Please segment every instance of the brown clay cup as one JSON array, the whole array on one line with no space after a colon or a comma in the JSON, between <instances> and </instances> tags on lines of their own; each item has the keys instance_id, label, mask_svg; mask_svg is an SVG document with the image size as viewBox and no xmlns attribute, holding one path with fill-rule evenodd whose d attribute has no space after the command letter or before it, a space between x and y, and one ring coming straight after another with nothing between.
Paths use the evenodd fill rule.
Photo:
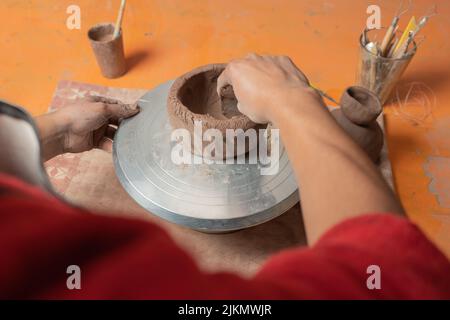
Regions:
<instances>
[{"instance_id":1,"label":"brown clay cup","mask_svg":"<svg viewBox=\"0 0 450 320\"><path fill-rule=\"evenodd\" d=\"M116 78L122 76L126 71L126 63L124 55L122 29L117 38L113 39L114 27L113 23L102 23L94 26L88 31L88 36L98 64L101 70L101 73L107 78Z\"/></svg>"}]
</instances>

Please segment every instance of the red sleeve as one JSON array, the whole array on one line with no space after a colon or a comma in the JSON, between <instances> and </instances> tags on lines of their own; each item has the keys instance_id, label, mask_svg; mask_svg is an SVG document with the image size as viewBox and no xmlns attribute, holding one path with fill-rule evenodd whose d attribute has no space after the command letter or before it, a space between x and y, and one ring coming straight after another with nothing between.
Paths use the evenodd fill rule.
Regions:
<instances>
[{"instance_id":1,"label":"red sleeve","mask_svg":"<svg viewBox=\"0 0 450 320\"><path fill-rule=\"evenodd\" d=\"M272 259L265 265L256 278L271 282L284 289L294 292L300 282L303 292L308 292L308 297L317 298L340 298L419 299L450 299L450 264L446 257L430 242L418 228L406 219L387 214L371 214L348 220L331 229L310 249L303 250L295 249L282 253ZM369 290L367 284L368 279L374 272L368 266L379 266L380 289Z\"/></svg>"},{"instance_id":2,"label":"red sleeve","mask_svg":"<svg viewBox=\"0 0 450 320\"><path fill-rule=\"evenodd\" d=\"M207 274L198 269L193 260L173 242L167 234L158 226L145 222L90 214L82 209L71 207L36 188L0 174L0 249L2 260L0 264L0 298L64 298L87 299L97 298L178 299L242 299L365 298L450 298L450 263L424 236L416 227L406 220L386 215L369 215L347 221L331 230L312 248L298 248L283 252L271 258L254 278L247 280L228 273ZM81 270L81 290L69 290L66 285L67 276L66 270L69 265L78 265ZM369 290L366 285L367 269L371 265L378 265L381 270L381 290Z\"/></svg>"}]
</instances>

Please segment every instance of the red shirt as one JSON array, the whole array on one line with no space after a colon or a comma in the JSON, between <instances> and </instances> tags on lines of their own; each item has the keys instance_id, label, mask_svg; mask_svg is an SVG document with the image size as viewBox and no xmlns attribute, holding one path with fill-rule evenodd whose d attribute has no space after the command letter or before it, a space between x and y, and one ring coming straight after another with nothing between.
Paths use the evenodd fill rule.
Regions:
<instances>
[{"instance_id":1,"label":"red shirt","mask_svg":"<svg viewBox=\"0 0 450 320\"><path fill-rule=\"evenodd\" d=\"M176 245L163 229L151 223L94 215L82 209L71 207L39 189L13 178L0 175L0 298L63 298L90 299L94 298L181 299L298 299L323 298L343 299L352 298L401 298L439 298L450 299L450 264L446 257L408 220L385 214L371 214L345 221L328 232L312 247L287 250L272 257L252 279L245 279L230 273L205 273L199 270L192 258ZM66 272L68 265L78 265L81 269L81 290L69 290L65 283L69 276ZM380 267L381 290L369 290L366 283L369 276L366 269L372 264Z\"/></svg>"}]
</instances>

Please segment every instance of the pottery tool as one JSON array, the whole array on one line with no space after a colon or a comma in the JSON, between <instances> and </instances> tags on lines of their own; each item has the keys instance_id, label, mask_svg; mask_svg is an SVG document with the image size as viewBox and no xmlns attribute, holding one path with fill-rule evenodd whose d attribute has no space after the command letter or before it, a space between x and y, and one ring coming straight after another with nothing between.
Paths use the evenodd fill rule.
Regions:
<instances>
[{"instance_id":1,"label":"pottery tool","mask_svg":"<svg viewBox=\"0 0 450 320\"><path fill-rule=\"evenodd\" d=\"M398 43L395 48L394 52L398 51L400 47L402 47L407 40L410 32L416 29L417 27L416 20L414 16L412 16L407 26L399 40Z\"/></svg>"},{"instance_id":2,"label":"pottery tool","mask_svg":"<svg viewBox=\"0 0 450 320\"><path fill-rule=\"evenodd\" d=\"M284 148L280 142L279 169L275 175L261 175L259 164L205 164L207 163L177 165L172 160L172 150L176 142L171 139L173 130L169 122L167 108L167 96L174 81L169 81L148 92L139 102L141 112L134 117L122 121L114 140L113 156L116 173L123 187L137 203L153 214L171 222L204 232L224 232L242 229L261 224L282 214L294 206L299 200L297 183ZM202 158L194 155L193 163Z\"/></svg>"},{"instance_id":3,"label":"pottery tool","mask_svg":"<svg viewBox=\"0 0 450 320\"><path fill-rule=\"evenodd\" d=\"M437 15L437 7L435 3L426 13L420 20L417 27L417 30L415 30L416 35L425 25L429 20L432 17L436 15Z\"/></svg>"},{"instance_id":4,"label":"pottery tool","mask_svg":"<svg viewBox=\"0 0 450 320\"><path fill-rule=\"evenodd\" d=\"M414 16L410 19L410 20L407 26L407 27L400 38L397 45L392 54L393 59L394 58L401 58L406 53L410 43L414 37L414 32L417 28L416 20Z\"/></svg>"},{"instance_id":5,"label":"pottery tool","mask_svg":"<svg viewBox=\"0 0 450 320\"><path fill-rule=\"evenodd\" d=\"M392 42L395 37L397 30L398 32L399 27L397 26L396 26L388 33L390 33L389 38L385 37L383 40L383 42L380 48L380 53L381 55L386 57L389 50Z\"/></svg>"},{"instance_id":6,"label":"pottery tool","mask_svg":"<svg viewBox=\"0 0 450 320\"><path fill-rule=\"evenodd\" d=\"M123 17L124 12L126 3L126 0L122 0L115 26L114 32L113 35L113 39L117 38L119 36L121 28Z\"/></svg>"},{"instance_id":7,"label":"pottery tool","mask_svg":"<svg viewBox=\"0 0 450 320\"><path fill-rule=\"evenodd\" d=\"M385 56L388 47L392 40L395 35L396 28L398 28L398 24L400 20L400 17L404 14L410 9L411 5L411 0L409 0L409 4L407 8L404 8L404 1L400 2L400 6L391 23L384 37L380 47L381 55Z\"/></svg>"},{"instance_id":8,"label":"pottery tool","mask_svg":"<svg viewBox=\"0 0 450 320\"><path fill-rule=\"evenodd\" d=\"M394 52L393 56L396 58L400 58L407 54L409 45L411 44L419 33L427 23L431 17L437 14L436 9L436 5L433 5L424 16L420 19L418 23L416 23L415 17L412 17L397 46Z\"/></svg>"},{"instance_id":9,"label":"pottery tool","mask_svg":"<svg viewBox=\"0 0 450 320\"><path fill-rule=\"evenodd\" d=\"M396 59L399 59L403 57L407 54L409 45L413 41L414 37L414 32L412 31L410 31L407 36L406 39L402 45L395 51L394 52L392 57Z\"/></svg>"}]
</instances>

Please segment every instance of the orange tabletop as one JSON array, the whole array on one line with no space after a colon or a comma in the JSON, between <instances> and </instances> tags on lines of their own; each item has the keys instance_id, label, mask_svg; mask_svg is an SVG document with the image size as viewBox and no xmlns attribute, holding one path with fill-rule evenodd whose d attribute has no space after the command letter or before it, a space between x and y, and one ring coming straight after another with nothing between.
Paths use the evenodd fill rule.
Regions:
<instances>
[{"instance_id":1,"label":"orange tabletop","mask_svg":"<svg viewBox=\"0 0 450 320\"><path fill-rule=\"evenodd\" d=\"M337 99L345 87L354 84L358 55L358 38L366 23L368 2L364 0L251 0L228 1L206 0L129 0L124 20L125 49L129 67L128 73L119 79L109 80L102 77L97 66L87 38L88 28L99 22L114 21L121 0L1 0L0 5L0 98L22 105L35 115L46 112L58 80L74 80L116 87L151 88L200 65L215 62L224 62L251 52L289 55L309 77L313 83ZM450 50L448 34L450 27L450 1L436 0L438 13L423 30L424 39L399 88L399 98L386 106L387 136L397 192L410 217L450 256ZM74 4L81 8L81 29L70 30L66 27L67 7ZM400 3L390 0L379 0L384 25L388 25ZM434 2L427 0L415 0L413 9L401 23L403 28L412 13L420 18Z\"/></svg>"}]
</instances>

